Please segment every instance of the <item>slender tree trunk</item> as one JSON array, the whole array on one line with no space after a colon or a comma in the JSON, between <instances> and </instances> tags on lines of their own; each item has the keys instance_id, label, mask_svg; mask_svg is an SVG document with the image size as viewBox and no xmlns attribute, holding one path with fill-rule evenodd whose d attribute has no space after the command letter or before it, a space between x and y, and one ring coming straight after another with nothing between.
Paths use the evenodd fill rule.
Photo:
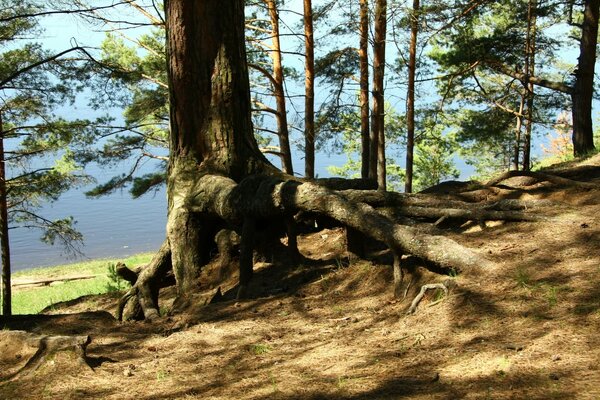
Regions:
<instances>
[{"instance_id":1,"label":"slender tree trunk","mask_svg":"<svg viewBox=\"0 0 600 400\"><path fill-rule=\"evenodd\" d=\"M370 139L369 134L369 77L368 54L369 15L368 4L368 0L360 0L360 45L359 49L360 71L360 96L361 118L361 178L369 178Z\"/></svg>"},{"instance_id":2,"label":"slender tree trunk","mask_svg":"<svg viewBox=\"0 0 600 400\"><path fill-rule=\"evenodd\" d=\"M376 4L375 15L374 55L373 68L373 105L371 135L371 170L369 174L371 178L377 178L378 186L380 190L386 190L386 184L385 135L384 116L385 118L384 101L384 85L386 33L387 15L387 0L377 0Z\"/></svg>"},{"instance_id":3,"label":"slender tree trunk","mask_svg":"<svg viewBox=\"0 0 600 400\"><path fill-rule=\"evenodd\" d=\"M9 317L12 313L11 298L11 270L10 255L9 236L7 196L4 144L4 130L2 117L0 114L0 243L2 266L2 314Z\"/></svg>"},{"instance_id":4,"label":"slender tree trunk","mask_svg":"<svg viewBox=\"0 0 600 400\"><path fill-rule=\"evenodd\" d=\"M537 24L537 0L529 0L528 9L528 20L525 51L526 51L525 70L524 72L526 76L535 76L535 60L536 46ZM530 170L531 165L531 144L533 120L534 96L534 83L528 82L526 87L527 97L527 112L525 118L526 123L525 134L523 144L523 170L526 171Z\"/></svg>"},{"instance_id":5,"label":"slender tree trunk","mask_svg":"<svg viewBox=\"0 0 600 400\"><path fill-rule=\"evenodd\" d=\"M514 170L518 171L520 167L520 161L521 145L522 137L521 139L522 129L523 113L525 105L526 99L526 94L522 93L521 98L519 104L519 109L517 117L516 115L515 137L515 141L513 149L513 164Z\"/></svg>"},{"instance_id":6,"label":"slender tree trunk","mask_svg":"<svg viewBox=\"0 0 600 400\"><path fill-rule=\"evenodd\" d=\"M312 0L304 0L304 18L305 40L305 50L306 54L305 63L305 152L305 177L313 179L315 176L315 134L314 111L314 47L313 24Z\"/></svg>"},{"instance_id":7,"label":"slender tree trunk","mask_svg":"<svg viewBox=\"0 0 600 400\"><path fill-rule=\"evenodd\" d=\"M272 44L273 48L271 52L271 56L273 63L273 76L275 81L274 90L278 114L277 116L279 137L280 146L280 150L283 155L283 171L288 174L293 175L293 169L289 137L284 81L282 58L280 41L279 22L279 16L275 0L264 0L267 6L272 27Z\"/></svg>"},{"instance_id":8,"label":"slender tree trunk","mask_svg":"<svg viewBox=\"0 0 600 400\"><path fill-rule=\"evenodd\" d=\"M411 32L409 52L408 78L407 101L407 138L406 161L406 170L405 193L412 193L413 173L413 159L414 149L415 127L415 86L416 64L416 55L417 39L419 23L420 0L413 0L413 7L410 20Z\"/></svg>"},{"instance_id":9,"label":"slender tree trunk","mask_svg":"<svg viewBox=\"0 0 600 400\"><path fill-rule=\"evenodd\" d=\"M592 116L592 108L594 77L594 73L596 58L596 50L598 31L600 0L585 0L584 19L581 27L582 31L580 45L580 52L578 66L575 83L572 94L573 134L574 155L577 157L582 156L594 150Z\"/></svg>"}]
</instances>

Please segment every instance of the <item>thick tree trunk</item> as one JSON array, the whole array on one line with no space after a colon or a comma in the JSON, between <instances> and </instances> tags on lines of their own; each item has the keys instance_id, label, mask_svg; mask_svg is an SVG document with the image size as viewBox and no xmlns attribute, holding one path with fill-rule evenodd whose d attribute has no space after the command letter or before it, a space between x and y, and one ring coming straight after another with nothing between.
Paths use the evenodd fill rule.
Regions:
<instances>
[{"instance_id":1,"label":"thick tree trunk","mask_svg":"<svg viewBox=\"0 0 600 400\"><path fill-rule=\"evenodd\" d=\"M11 272L10 253L9 236L8 213L8 206L6 180L4 142L4 129L2 117L0 114L0 246L2 266L2 315L7 316L12 315L11 296Z\"/></svg>"},{"instance_id":2,"label":"thick tree trunk","mask_svg":"<svg viewBox=\"0 0 600 400\"><path fill-rule=\"evenodd\" d=\"M386 190L386 168L385 145L385 127L384 123L385 115L384 92L385 57L386 37L387 15L387 0L376 0L375 17L375 22L373 73L373 105L371 135L371 166L376 165L370 173L370 178L377 178L379 190Z\"/></svg>"},{"instance_id":3,"label":"thick tree trunk","mask_svg":"<svg viewBox=\"0 0 600 400\"><path fill-rule=\"evenodd\" d=\"M264 0L268 8L272 29L272 44L273 48L271 52L271 56L273 63L273 76L275 81L274 90L277 109L277 118L279 139L283 162L283 171L288 174L293 175L293 169L289 137L286 102L282 59L279 28L279 16L275 0Z\"/></svg>"},{"instance_id":4,"label":"thick tree trunk","mask_svg":"<svg viewBox=\"0 0 600 400\"><path fill-rule=\"evenodd\" d=\"M120 302L125 302L135 295L146 318L157 318L158 308L153 281L168 268L169 255L177 284L179 304L183 304L198 287L201 268L208 262L215 245L215 235L225 225L241 233L240 254L240 283L238 294L243 296L252 275L252 251L260 247L261 235L257 235L261 221L287 222L300 211L333 218L342 224L388 245L395 255L412 254L442 267L461 269L481 268L492 265L468 249L447 238L422 234L411 228L397 225L365 203L349 201L344 195L315 183L300 181L275 169L261 154L252 133L248 77L246 68L243 21L243 0L224 3L217 0L169 0L166 5L169 64L171 127L171 150L168 181L169 211L167 226L167 240L150 265L141 273L133 288Z\"/></svg>"},{"instance_id":5,"label":"thick tree trunk","mask_svg":"<svg viewBox=\"0 0 600 400\"><path fill-rule=\"evenodd\" d=\"M410 19L411 33L409 49L408 81L407 98L407 138L406 161L406 170L405 193L412 193L413 173L413 159L415 131L415 85L416 63L416 55L417 39L419 23L420 0L413 0L413 7Z\"/></svg>"},{"instance_id":6,"label":"thick tree trunk","mask_svg":"<svg viewBox=\"0 0 600 400\"><path fill-rule=\"evenodd\" d=\"M360 0L360 41L359 50L360 72L360 97L361 119L361 177L364 179L369 178L370 141L369 132L369 76L368 53L369 17L368 0Z\"/></svg>"},{"instance_id":7,"label":"thick tree trunk","mask_svg":"<svg viewBox=\"0 0 600 400\"><path fill-rule=\"evenodd\" d=\"M305 65L305 156L305 176L310 179L315 178L315 134L314 111L314 48L313 25L312 0L304 0L304 13L305 45L306 54Z\"/></svg>"},{"instance_id":8,"label":"thick tree trunk","mask_svg":"<svg viewBox=\"0 0 600 400\"><path fill-rule=\"evenodd\" d=\"M596 60L596 50L598 31L600 0L586 0L585 5L583 22L581 26L582 32L580 44L580 52L578 66L575 83L572 94L573 120L573 136L574 154L576 157L583 156L594 150L592 116L592 108L594 77L594 72Z\"/></svg>"},{"instance_id":9,"label":"thick tree trunk","mask_svg":"<svg viewBox=\"0 0 600 400\"><path fill-rule=\"evenodd\" d=\"M169 60L168 66L171 108L171 140L168 185L169 213L167 225L167 235L172 256L172 265L177 282L179 296L184 296L194 291L201 268L208 260L214 244L213 238L218 228L213 221L191 213L186 206L188 198L203 194L195 192L197 180L209 171L238 179L270 165L259 151L252 132L248 76L244 43L244 7L241 1L234 1L226 7L219 0L210 0L199 2L184 0L170 0L165 3Z\"/></svg>"}]
</instances>

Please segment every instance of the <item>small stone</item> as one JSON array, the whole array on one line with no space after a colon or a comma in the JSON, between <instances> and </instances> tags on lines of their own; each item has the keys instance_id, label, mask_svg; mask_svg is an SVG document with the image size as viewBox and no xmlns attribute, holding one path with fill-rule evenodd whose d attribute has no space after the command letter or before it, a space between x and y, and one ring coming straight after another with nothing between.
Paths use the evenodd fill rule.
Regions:
<instances>
[{"instance_id":1,"label":"small stone","mask_svg":"<svg viewBox=\"0 0 600 400\"><path fill-rule=\"evenodd\" d=\"M560 355L556 354L551 357L552 361L556 361L554 362L561 360L561 359Z\"/></svg>"},{"instance_id":2,"label":"small stone","mask_svg":"<svg viewBox=\"0 0 600 400\"><path fill-rule=\"evenodd\" d=\"M123 372L123 374L125 377L129 377L133 376L133 371L129 368L125 368Z\"/></svg>"}]
</instances>

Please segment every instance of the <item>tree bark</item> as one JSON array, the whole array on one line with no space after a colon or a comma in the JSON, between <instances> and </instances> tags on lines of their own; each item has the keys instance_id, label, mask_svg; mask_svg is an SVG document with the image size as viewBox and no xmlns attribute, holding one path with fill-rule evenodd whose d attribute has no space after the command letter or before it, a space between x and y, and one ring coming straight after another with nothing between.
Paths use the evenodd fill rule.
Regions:
<instances>
[{"instance_id":1,"label":"tree bark","mask_svg":"<svg viewBox=\"0 0 600 400\"><path fill-rule=\"evenodd\" d=\"M273 76L275 81L274 90L276 103L278 112L277 117L280 147L283 161L283 171L288 174L293 175L293 169L289 137L284 81L279 26L279 16L275 0L264 0L267 5L272 28L272 44L273 48L271 52L271 56L273 63Z\"/></svg>"},{"instance_id":2,"label":"tree bark","mask_svg":"<svg viewBox=\"0 0 600 400\"><path fill-rule=\"evenodd\" d=\"M12 314L11 296L11 268L9 236L8 211L8 206L5 164L4 141L4 124L0 113L0 245L2 265L2 315L9 316Z\"/></svg>"},{"instance_id":3,"label":"tree bark","mask_svg":"<svg viewBox=\"0 0 600 400\"><path fill-rule=\"evenodd\" d=\"M580 44L580 52L578 66L575 76L575 83L572 94L573 120L573 135L572 139L574 147L574 154L576 157L583 156L595 150L593 139L592 110L592 105L594 86L594 72L596 60L596 50L598 31L600 0L586 0L585 3L583 24L581 26L582 32Z\"/></svg>"},{"instance_id":4,"label":"tree bark","mask_svg":"<svg viewBox=\"0 0 600 400\"><path fill-rule=\"evenodd\" d=\"M312 0L304 0L304 14L305 46L306 53L305 64L305 176L310 179L315 178L315 133L314 110L314 48L313 25Z\"/></svg>"},{"instance_id":5,"label":"tree bark","mask_svg":"<svg viewBox=\"0 0 600 400\"><path fill-rule=\"evenodd\" d=\"M184 304L198 288L201 268L208 262L215 247L215 235L224 225L241 233L240 276L239 292L242 296L252 275L252 251L260 246L261 235L255 235L263 221L282 223L301 211L333 218L344 225L388 245L395 255L412 254L440 266L461 269L485 268L491 264L472 251L447 238L422 234L411 228L398 225L365 203L349 201L344 195L315 183L301 181L274 168L259 151L251 128L249 85L245 59L243 1L239 0L224 3L218 0L169 0L166 5L171 124L171 148L168 179L169 211L167 225L167 240L149 267L142 272L134 287L120 302L136 296L147 319L158 317L158 307L151 282L167 268L169 258L176 278L179 304Z\"/></svg>"},{"instance_id":6,"label":"tree bark","mask_svg":"<svg viewBox=\"0 0 600 400\"><path fill-rule=\"evenodd\" d=\"M368 0L360 0L360 38L359 51L360 73L360 97L361 119L361 177L364 179L369 178L370 140L369 131L369 76L368 53L369 17Z\"/></svg>"},{"instance_id":7,"label":"tree bark","mask_svg":"<svg viewBox=\"0 0 600 400\"><path fill-rule=\"evenodd\" d=\"M248 75L244 42L244 9L243 2L236 0L226 6L218 0L210 0L199 2L187 0L170 0L165 3L167 26L169 89L170 87L171 139L169 169L167 184L169 213L167 224L167 235L171 252L172 265L177 282L179 296L185 296L195 290L201 267L208 262L217 229L215 222L189 212L186 206L187 199L203 195L195 192L197 180L209 172L240 179L269 164L259 150L252 132Z\"/></svg>"},{"instance_id":8,"label":"tree bark","mask_svg":"<svg viewBox=\"0 0 600 400\"><path fill-rule=\"evenodd\" d=\"M409 49L408 79L407 100L407 138L406 161L406 170L405 193L412 193L413 173L413 159L415 131L415 85L416 63L416 53L418 29L419 26L420 0L413 0L413 6L410 18L411 33Z\"/></svg>"},{"instance_id":9,"label":"tree bark","mask_svg":"<svg viewBox=\"0 0 600 400\"><path fill-rule=\"evenodd\" d=\"M528 7L528 19L525 50L526 52L524 71L526 76L530 76L535 75L535 59L536 47L537 25L537 0L529 0ZM532 82L528 81L525 88L527 95L526 94L527 111L525 119L526 123L523 147L523 171L529 171L531 167L531 144L534 110L534 106L535 88Z\"/></svg>"},{"instance_id":10,"label":"tree bark","mask_svg":"<svg viewBox=\"0 0 600 400\"><path fill-rule=\"evenodd\" d=\"M384 92L385 59L386 37L387 15L387 0L376 0L375 17L375 22L373 73L373 105L371 135L371 160L372 170L369 177L377 179L379 190L386 190L386 170L385 147L385 127L384 123L385 115Z\"/></svg>"},{"instance_id":11,"label":"tree bark","mask_svg":"<svg viewBox=\"0 0 600 400\"><path fill-rule=\"evenodd\" d=\"M516 116L515 137L515 141L513 149L513 164L514 170L518 171L520 168L521 138L522 131L523 113L526 101L526 96L523 92L520 97L519 108L518 114Z\"/></svg>"}]
</instances>

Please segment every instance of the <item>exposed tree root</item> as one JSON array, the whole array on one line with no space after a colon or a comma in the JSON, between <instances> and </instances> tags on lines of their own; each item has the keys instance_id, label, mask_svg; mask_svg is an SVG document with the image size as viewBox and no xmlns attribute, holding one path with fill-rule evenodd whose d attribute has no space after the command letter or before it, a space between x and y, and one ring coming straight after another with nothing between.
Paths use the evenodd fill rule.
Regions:
<instances>
[{"instance_id":1,"label":"exposed tree root","mask_svg":"<svg viewBox=\"0 0 600 400\"><path fill-rule=\"evenodd\" d=\"M172 284L166 278L171 269L171 253L168 241L165 241L159 250L152 259L149 265L140 271L135 282L128 292L121 298L117 306L117 317L118 321L132 319L140 319L140 312L146 320L151 320L159 317L158 294L160 288ZM124 311L129 302L128 310L124 316Z\"/></svg>"},{"instance_id":2,"label":"exposed tree root","mask_svg":"<svg viewBox=\"0 0 600 400\"><path fill-rule=\"evenodd\" d=\"M5 331L0 334L1 341L6 345L10 345L11 350L26 347L30 347L37 348L37 350L21 369L10 376L5 378L5 381L11 381L30 374L37 370L41 366L50 358L60 352L72 352L76 357L78 363L87 368L91 368L87 362L86 349L92 339L88 336L54 336L36 335L23 331Z\"/></svg>"},{"instance_id":3,"label":"exposed tree root","mask_svg":"<svg viewBox=\"0 0 600 400\"><path fill-rule=\"evenodd\" d=\"M583 182L561 177L557 175L540 172L524 171L509 171L491 180L486 183L486 187L495 186L508 179L514 177L519 177L521 176L534 178L540 181L547 181L560 186L570 186L585 189L599 189L600 185L593 183Z\"/></svg>"},{"instance_id":4,"label":"exposed tree root","mask_svg":"<svg viewBox=\"0 0 600 400\"><path fill-rule=\"evenodd\" d=\"M194 176L194 183L188 186L188 194L181 194L179 211L170 215L180 215L179 220L185 226L194 219L193 215L207 216L235 229L241 234L239 265L240 269L240 283L237 297L243 297L252 275L253 253L261 241L268 239L258 235L259 223L275 224L282 223L283 229L287 229L290 254L297 254L292 218L299 211L334 219L349 229L351 234L371 238L388 246L394 256L395 293L399 295L403 273L399 259L404 254L411 254L442 269L467 270L485 269L494 266L491 262L452 240L442 236L429 235L411 227L400 225L380 213L376 209L357 198L358 191L333 191L320 184L289 179L284 176L252 175L238 183L227 177L219 175ZM134 285L119 302L118 317L122 320L124 306L129 302L138 302L144 317L149 320L158 317L158 283L171 267L172 251L168 239L147 268L141 271ZM457 210L473 219L499 215L480 207L476 210ZM175 271L180 292L188 290L181 287L179 279L187 280L187 285L197 285L198 279ZM398 200L399 196L383 194L371 191L360 191L368 199L380 198ZM179 235L179 225L172 225L170 229L171 235ZM184 250L180 248L178 265L183 265ZM435 215L455 215L447 209ZM496 212L505 216L517 216L506 212ZM209 239L214 242L215 233ZM190 244L197 243L195 238Z\"/></svg>"},{"instance_id":5,"label":"exposed tree root","mask_svg":"<svg viewBox=\"0 0 600 400\"><path fill-rule=\"evenodd\" d=\"M428 290L436 289L440 289L444 291L444 296L447 297L450 288L454 287L456 284L454 281L449 279L442 283L428 284L422 286L420 291L411 304L406 314L413 314L416 310L417 307L421 301Z\"/></svg>"}]
</instances>

